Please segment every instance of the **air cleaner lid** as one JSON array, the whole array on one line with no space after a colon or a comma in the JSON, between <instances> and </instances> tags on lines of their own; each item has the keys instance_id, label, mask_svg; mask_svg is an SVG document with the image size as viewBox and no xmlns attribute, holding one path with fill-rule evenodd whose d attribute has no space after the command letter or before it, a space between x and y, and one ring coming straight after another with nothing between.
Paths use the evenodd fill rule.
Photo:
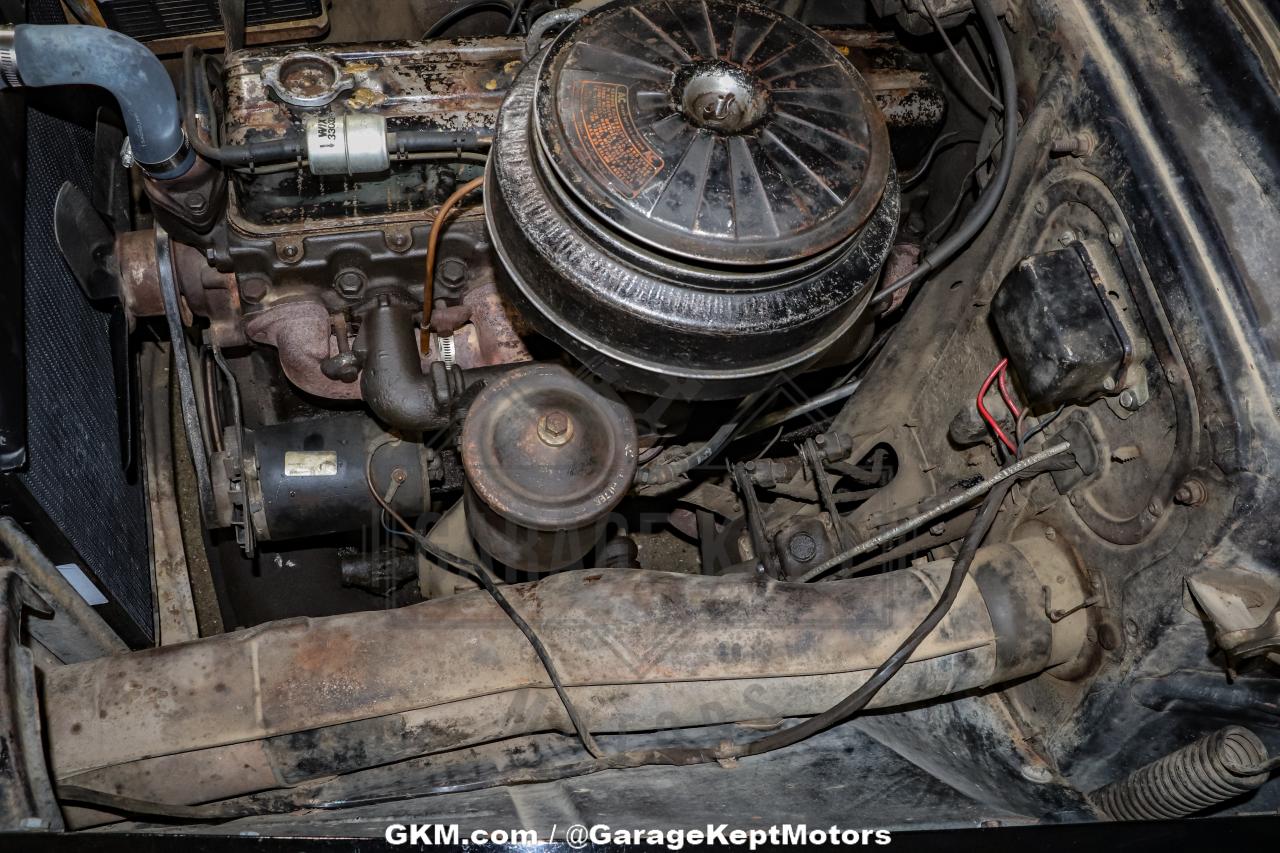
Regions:
<instances>
[{"instance_id":1,"label":"air cleaner lid","mask_svg":"<svg viewBox=\"0 0 1280 853\"><path fill-rule=\"evenodd\" d=\"M620 0L587 15L558 38L543 61L535 101L537 146L575 202L631 240L692 260L737 266L793 261L834 246L856 232L880 201L891 162L885 125L865 80L833 46L795 20L758 5L721 0Z\"/></svg>"}]
</instances>

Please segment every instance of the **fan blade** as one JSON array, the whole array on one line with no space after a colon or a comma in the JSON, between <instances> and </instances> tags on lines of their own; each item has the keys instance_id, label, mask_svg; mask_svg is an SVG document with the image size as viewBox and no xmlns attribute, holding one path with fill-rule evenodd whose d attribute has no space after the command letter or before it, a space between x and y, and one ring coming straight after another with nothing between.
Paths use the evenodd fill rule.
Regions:
<instances>
[{"instance_id":1,"label":"fan blade","mask_svg":"<svg viewBox=\"0 0 1280 853\"><path fill-rule=\"evenodd\" d=\"M95 209L86 194L70 182L65 182L60 189L55 202L54 217L55 239L64 258L87 299L93 302L119 298L118 276L114 256L115 235Z\"/></svg>"}]
</instances>

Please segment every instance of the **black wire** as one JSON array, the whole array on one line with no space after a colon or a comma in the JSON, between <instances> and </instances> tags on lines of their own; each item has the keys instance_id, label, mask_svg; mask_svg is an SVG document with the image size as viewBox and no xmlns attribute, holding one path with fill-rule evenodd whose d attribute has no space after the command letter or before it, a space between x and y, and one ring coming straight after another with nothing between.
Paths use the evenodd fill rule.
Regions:
<instances>
[{"instance_id":1,"label":"black wire","mask_svg":"<svg viewBox=\"0 0 1280 853\"><path fill-rule=\"evenodd\" d=\"M1041 433L1055 421L1065 410L1067 404L1062 404L1056 411L1042 419L1033 427L1027 430L1025 434L1019 436L1017 441L1018 447L1018 455L1021 456L1022 448L1035 436Z\"/></svg>"},{"instance_id":2,"label":"black wire","mask_svg":"<svg viewBox=\"0 0 1280 853\"><path fill-rule=\"evenodd\" d=\"M423 40L431 39L439 37L458 22L473 15L486 12L495 12L503 14L509 19L513 18L513 8L502 0L473 0L455 8L438 19L423 35Z\"/></svg>"},{"instance_id":3,"label":"black wire","mask_svg":"<svg viewBox=\"0 0 1280 853\"><path fill-rule=\"evenodd\" d=\"M1010 181L1018 135L1017 104L1017 89L1011 52L998 19L992 9L989 0L974 0L974 5L992 46L1000 74L1004 127L1002 138L1001 156L992 180L982 193L960 228L931 252L915 270L903 276L873 297L872 303L882 303L892 298L893 294L920 281L958 253L987 223L994 213Z\"/></svg>"},{"instance_id":4,"label":"black wire","mask_svg":"<svg viewBox=\"0 0 1280 853\"><path fill-rule=\"evenodd\" d=\"M741 428L753 418L757 410L769 401L777 390L763 389L749 395L742 400L729 420L722 424L707 442L689 455L673 462L652 464L637 470L633 481L639 485L668 483L709 461L729 443ZM770 393L769 398L765 398L766 393Z\"/></svg>"},{"instance_id":5,"label":"black wire","mask_svg":"<svg viewBox=\"0 0 1280 853\"><path fill-rule=\"evenodd\" d=\"M970 569L978 548L988 532L1014 479L1010 478L994 487L987 495L965 536L959 552L953 563L946 585L938 600L925 618L862 685L830 709L782 731L749 743L734 750L734 757L757 755L792 745L824 730L863 710L878 693L902 668L916 650L948 613L957 598Z\"/></svg>"},{"instance_id":6,"label":"black wire","mask_svg":"<svg viewBox=\"0 0 1280 853\"><path fill-rule=\"evenodd\" d=\"M597 758L604 754L583 721L576 707L569 698L549 652L537 634L505 597L484 567L449 552L432 543L421 533L414 531L413 536L419 548L439 561L474 575L498 605L526 637L546 671L566 711L579 738L588 752Z\"/></svg>"},{"instance_id":7,"label":"black wire","mask_svg":"<svg viewBox=\"0 0 1280 853\"><path fill-rule=\"evenodd\" d=\"M957 196L952 206L944 216L921 240L921 244L927 247L935 234L945 230L958 212L969 192L968 184L986 160L982 160L977 163L962 177Z\"/></svg>"},{"instance_id":8,"label":"black wire","mask_svg":"<svg viewBox=\"0 0 1280 853\"><path fill-rule=\"evenodd\" d=\"M529 0L516 0L511 11L511 18L506 31L506 35L512 35L516 33L517 29L522 29L527 33L527 26L522 26L522 17Z\"/></svg>"},{"instance_id":9,"label":"black wire","mask_svg":"<svg viewBox=\"0 0 1280 853\"><path fill-rule=\"evenodd\" d=\"M916 183L925 175L932 164L935 156L942 148L957 144L971 143L972 140L957 139L952 142L947 142L958 136L958 132L948 132L937 137L918 166L909 173L900 176L900 188L906 190Z\"/></svg>"}]
</instances>

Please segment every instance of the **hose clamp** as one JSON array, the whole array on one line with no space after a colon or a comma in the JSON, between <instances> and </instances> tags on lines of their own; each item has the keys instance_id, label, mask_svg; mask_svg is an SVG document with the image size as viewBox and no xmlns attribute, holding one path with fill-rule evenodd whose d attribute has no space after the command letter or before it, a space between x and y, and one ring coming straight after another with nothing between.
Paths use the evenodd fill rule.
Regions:
<instances>
[{"instance_id":1,"label":"hose clamp","mask_svg":"<svg viewBox=\"0 0 1280 853\"><path fill-rule=\"evenodd\" d=\"M14 45L15 37L15 29L11 27L0 27L0 83L5 87L17 87L23 85L17 66L17 59Z\"/></svg>"},{"instance_id":2,"label":"hose clamp","mask_svg":"<svg viewBox=\"0 0 1280 853\"><path fill-rule=\"evenodd\" d=\"M163 161L155 163L144 163L137 160L130 147L128 155L149 177L162 180L179 177L187 172L193 163L194 157L184 131L182 143L175 152ZM122 150L122 161L125 154Z\"/></svg>"},{"instance_id":3,"label":"hose clamp","mask_svg":"<svg viewBox=\"0 0 1280 853\"><path fill-rule=\"evenodd\" d=\"M440 360L445 364L446 368L452 369L456 364L456 350L455 339L451 334L447 336L440 336L438 339Z\"/></svg>"}]
</instances>

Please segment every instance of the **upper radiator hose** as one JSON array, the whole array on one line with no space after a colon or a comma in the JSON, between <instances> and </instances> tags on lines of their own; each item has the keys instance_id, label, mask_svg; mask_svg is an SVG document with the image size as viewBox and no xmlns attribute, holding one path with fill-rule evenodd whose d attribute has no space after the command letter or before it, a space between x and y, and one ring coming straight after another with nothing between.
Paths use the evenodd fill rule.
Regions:
<instances>
[{"instance_id":1,"label":"upper radiator hose","mask_svg":"<svg viewBox=\"0 0 1280 853\"><path fill-rule=\"evenodd\" d=\"M196 160L184 137L177 98L172 82L159 59L141 43L120 33L100 27L77 25L22 25L0 28L0 87L21 86L93 85L106 89L116 98L124 118L133 156L144 171L155 179L171 179L184 175Z\"/></svg>"}]
</instances>

